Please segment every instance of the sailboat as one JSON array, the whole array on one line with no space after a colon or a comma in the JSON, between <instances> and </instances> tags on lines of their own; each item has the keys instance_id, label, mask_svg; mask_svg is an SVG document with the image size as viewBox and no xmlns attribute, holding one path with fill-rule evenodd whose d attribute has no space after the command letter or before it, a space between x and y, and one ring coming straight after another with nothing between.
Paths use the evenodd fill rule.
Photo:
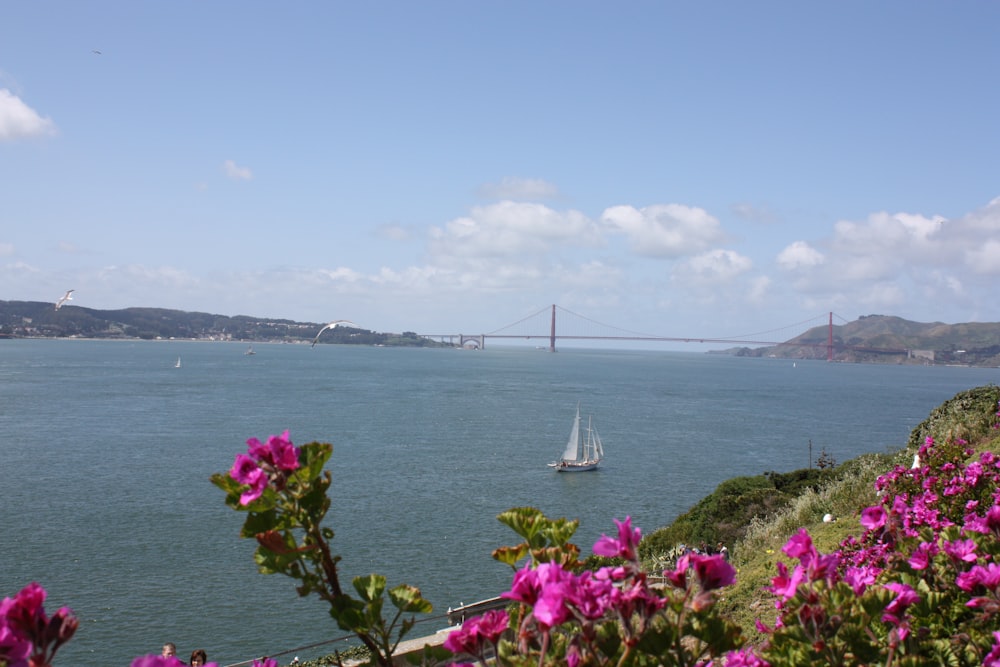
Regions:
<instances>
[{"instance_id":1,"label":"sailboat","mask_svg":"<svg viewBox=\"0 0 1000 667\"><path fill-rule=\"evenodd\" d=\"M560 460L548 464L560 472L577 472L593 470L597 468L604 455L602 444L596 429L592 424L592 417L588 416L586 428L581 428L580 406L578 405L569 438Z\"/></svg>"},{"instance_id":2,"label":"sailboat","mask_svg":"<svg viewBox=\"0 0 1000 667\"><path fill-rule=\"evenodd\" d=\"M178 357L176 362L174 366L176 368L181 368L181 359L182 358Z\"/></svg>"},{"instance_id":3,"label":"sailboat","mask_svg":"<svg viewBox=\"0 0 1000 667\"><path fill-rule=\"evenodd\" d=\"M256 353L253 348L253 344L250 344L248 348L245 352L244 355L248 356L255 355Z\"/></svg>"}]
</instances>

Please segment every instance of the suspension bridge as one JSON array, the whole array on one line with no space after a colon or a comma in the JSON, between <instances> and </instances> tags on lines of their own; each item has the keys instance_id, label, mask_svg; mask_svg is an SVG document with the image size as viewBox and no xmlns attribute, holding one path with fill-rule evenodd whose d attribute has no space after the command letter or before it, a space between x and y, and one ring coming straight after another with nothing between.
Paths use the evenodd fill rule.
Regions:
<instances>
[{"instance_id":1,"label":"suspension bridge","mask_svg":"<svg viewBox=\"0 0 1000 667\"><path fill-rule=\"evenodd\" d=\"M549 351L555 352L557 341L579 340L700 343L735 345L774 346L785 345L825 349L827 360L832 361L835 350L849 349L886 354L907 354L907 349L881 349L850 346L834 340L834 317L842 324L848 321L831 312L800 322L767 331L722 337L669 336L638 332L599 322L553 304L508 325L487 333L471 334L420 334L424 337L466 348L484 349L487 341L508 339L545 341ZM806 339L801 339L801 334L819 327L825 327ZM559 317L559 327L557 330L557 313ZM564 329L575 333L563 333ZM798 336L800 340L792 342Z\"/></svg>"}]
</instances>

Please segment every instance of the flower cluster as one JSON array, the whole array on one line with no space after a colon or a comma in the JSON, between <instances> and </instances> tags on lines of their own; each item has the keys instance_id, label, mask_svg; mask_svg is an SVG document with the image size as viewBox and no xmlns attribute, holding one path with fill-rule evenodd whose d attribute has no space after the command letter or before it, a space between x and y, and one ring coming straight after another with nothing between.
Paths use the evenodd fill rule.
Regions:
<instances>
[{"instance_id":1,"label":"flower cluster","mask_svg":"<svg viewBox=\"0 0 1000 667\"><path fill-rule=\"evenodd\" d=\"M531 561L515 573L510 590L501 596L519 604L520 612L512 619L504 612L492 612L466 621L461 628L451 632L444 646L456 654L470 656L485 665L492 652L499 664L564 663L573 667L653 660L653 664L694 664L739 646L738 631L714 615L711 608L718 590L735 582L735 569L720 556L686 555L679 560L675 569L664 573L665 587L653 587L639 565L637 547L641 539L641 529L632 527L630 518L617 522L617 537L602 536L593 546L594 554L619 561L592 571L575 572L558 559L542 562ZM693 639L698 633L712 641L701 643ZM502 639L510 624L512 639ZM560 546L571 551L576 548L567 544Z\"/></svg>"},{"instance_id":2,"label":"flower cluster","mask_svg":"<svg viewBox=\"0 0 1000 667\"><path fill-rule=\"evenodd\" d=\"M229 474L235 481L250 487L240 495L240 504L247 505L260 497L270 483L278 491L283 489L289 473L299 468L299 450L292 443L287 429L279 436L271 435L265 444L253 437L247 440L248 453L237 455Z\"/></svg>"},{"instance_id":3,"label":"flower cluster","mask_svg":"<svg viewBox=\"0 0 1000 667\"><path fill-rule=\"evenodd\" d=\"M44 588L33 582L26 586L12 598L4 598L0 604L0 663L10 667L48 667L59 647L72 637L78 626L78 621L69 607L62 607L49 617L43 607L47 594Z\"/></svg>"},{"instance_id":4,"label":"flower cluster","mask_svg":"<svg viewBox=\"0 0 1000 667\"><path fill-rule=\"evenodd\" d=\"M800 560L791 572L781 562L771 587L779 614L774 628L760 627L769 637L756 653L773 664L809 664L812 657L823 656L823 664L876 661L889 665L903 662L1000 665L1000 634L994 632L1000 613L1000 458L988 451L976 456L963 440L951 440L941 443L927 438L910 469L898 466L876 480L876 487L881 503L861 510L862 537L846 539L836 553L825 555L817 553L806 531L802 529L784 548L785 555Z\"/></svg>"}]
</instances>

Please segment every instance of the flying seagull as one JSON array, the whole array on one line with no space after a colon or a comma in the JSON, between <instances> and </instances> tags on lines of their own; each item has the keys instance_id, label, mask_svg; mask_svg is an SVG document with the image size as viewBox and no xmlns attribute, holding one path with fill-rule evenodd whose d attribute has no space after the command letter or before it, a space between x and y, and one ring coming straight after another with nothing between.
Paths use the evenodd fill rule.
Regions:
<instances>
[{"instance_id":1,"label":"flying seagull","mask_svg":"<svg viewBox=\"0 0 1000 667\"><path fill-rule=\"evenodd\" d=\"M312 343L311 347L314 347L318 341L322 333L329 329L335 328L341 325L347 325L355 327L357 326L352 322L348 320L336 320L324 326L317 334L315 338Z\"/></svg>"},{"instance_id":2,"label":"flying seagull","mask_svg":"<svg viewBox=\"0 0 1000 667\"><path fill-rule=\"evenodd\" d=\"M55 304L55 310L59 310L65 302L72 300L71 294L76 290L70 288Z\"/></svg>"}]
</instances>

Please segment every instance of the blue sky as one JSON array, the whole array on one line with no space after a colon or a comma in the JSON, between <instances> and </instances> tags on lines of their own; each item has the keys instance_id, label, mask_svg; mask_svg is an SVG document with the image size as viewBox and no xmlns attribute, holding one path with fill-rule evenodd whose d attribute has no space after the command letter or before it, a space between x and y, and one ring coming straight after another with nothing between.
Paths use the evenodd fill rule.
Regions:
<instances>
[{"instance_id":1,"label":"blue sky","mask_svg":"<svg viewBox=\"0 0 1000 667\"><path fill-rule=\"evenodd\" d=\"M553 303L602 323L665 336L720 337L771 330L832 312L846 320L878 312L926 322L1000 321L994 287L1000 274L1000 39L1000 4L984 2L338 2L42 2L13 0L0 9L0 299L53 301L72 287L76 305L105 309L149 306L322 322L344 318L378 331L491 332Z\"/></svg>"}]
</instances>

